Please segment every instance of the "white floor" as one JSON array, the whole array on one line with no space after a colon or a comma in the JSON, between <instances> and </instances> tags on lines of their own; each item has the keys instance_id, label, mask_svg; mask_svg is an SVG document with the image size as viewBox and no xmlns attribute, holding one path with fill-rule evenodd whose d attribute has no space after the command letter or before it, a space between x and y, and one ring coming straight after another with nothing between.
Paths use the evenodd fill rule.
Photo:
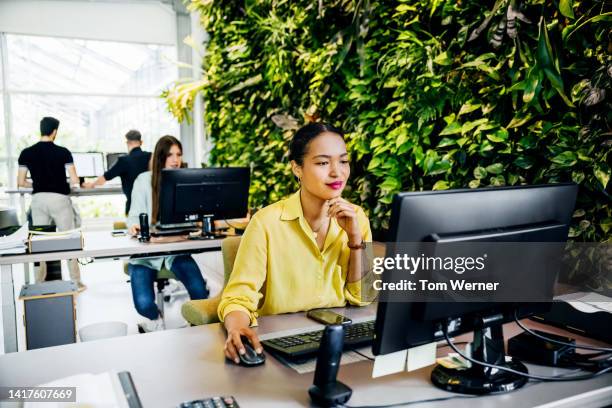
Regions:
<instances>
[{"instance_id":1,"label":"white floor","mask_svg":"<svg viewBox=\"0 0 612 408\"><path fill-rule=\"evenodd\" d=\"M123 272L123 261L108 261L101 260L80 267L82 280L89 287L76 297L77 321L77 330L84 327L95 323L117 321L126 323L128 327L128 335L138 335L138 323L148 320L136 312L132 300L131 288L128 281L129 277ZM193 255L205 277L212 297L220 291L223 281L223 270L221 252L208 252ZM188 325L181 316L180 309L182 304L190 298L186 292L165 303L165 321L167 330L180 328ZM16 300L18 342L18 351L25 351L25 332L23 322L23 301ZM13 270L13 275L16 298L17 299L21 287L25 281L22 265L14 265ZM64 279L68 278L67 264L62 262L62 275ZM179 289L184 289L178 281Z\"/></svg>"}]
</instances>

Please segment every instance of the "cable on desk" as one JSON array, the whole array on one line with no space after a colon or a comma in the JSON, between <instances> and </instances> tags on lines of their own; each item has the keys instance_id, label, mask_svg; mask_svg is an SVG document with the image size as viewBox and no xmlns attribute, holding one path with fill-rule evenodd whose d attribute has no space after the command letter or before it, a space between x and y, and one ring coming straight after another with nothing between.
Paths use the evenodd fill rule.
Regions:
<instances>
[{"instance_id":1,"label":"cable on desk","mask_svg":"<svg viewBox=\"0 0 612 408\"><path fill-rule=\"evenodd\" d=\"M355 349L351 349L350 351L352 351L361 356L371 361L375 361L375 359L371 357L367 356L367 355L360 352Z\"/></svg>"},{"instance_id":2,"label":"cable on desk","mask_svg":"<svg viewBox=\"0 0 612 408\"><path fill-rule=\"evenodd\" d=\"M446 325L442 325L443 334L448 344L455 352L465 359L475 364L508 372L531 379L543 381L569 381L588 380L611 371L612 371L612 366L603 369L594 373L583 375L569 376L565 375L553 376L545 376L530 374L503 366L501 366L484 362L471 358L463 353L453 344L448 335L448 331Z\"/></svg>"},{"instance_id":3,"label":"cable on desk","mask_svg":"<svg viewBox=\"0 0 612 408\"><path fill-rule=\"evenodd\" d=\"M606 352L607 353L612 352L612 348L601 347L584 345L580 345L569 343L546 337L535 332L523 325L519 320L518 315L515 309L514 315L514 319L516 324L524 331L542 340L548 341L548 342L566 346L574 348Z\"/></svg>"}]
</instances>

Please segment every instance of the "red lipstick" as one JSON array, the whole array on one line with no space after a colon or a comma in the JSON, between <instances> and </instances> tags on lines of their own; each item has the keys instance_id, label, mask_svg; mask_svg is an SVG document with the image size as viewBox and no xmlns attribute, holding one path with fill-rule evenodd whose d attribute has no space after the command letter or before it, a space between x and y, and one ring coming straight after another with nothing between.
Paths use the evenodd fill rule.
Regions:
<instances>
[{"instance_id":1,"label":"red lipstick","mask_svg":"<svg viewBox=\"0 0 612 408\"><path fill-rule=\"evenodd\" d=\"M338 181L336 182L330 183L326 183L328 184L326 185L335 190L338 190L342 188L343 184L343 182L342 181Z\"/></svg>"}]
</instances>

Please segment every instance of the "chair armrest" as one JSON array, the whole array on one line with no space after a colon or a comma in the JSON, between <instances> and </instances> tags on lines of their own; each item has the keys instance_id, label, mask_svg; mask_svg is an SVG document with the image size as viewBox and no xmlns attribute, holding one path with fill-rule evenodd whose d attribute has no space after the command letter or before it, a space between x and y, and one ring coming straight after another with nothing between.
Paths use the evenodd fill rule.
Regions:
<instances>
[{"instance_id":1,"label":"chair armrest","mask_svg":"<svg viewBox=\"0 0 612 408\"><path fill-rule=\"evenodd\" d=\"M182 305L181 312L186 321L192 325L200 325L212 323L217 323L220 321L217 313L217 309L221 299L221 295L212 298L197 300L190 300Z\"/></svg>"}]
</instances>

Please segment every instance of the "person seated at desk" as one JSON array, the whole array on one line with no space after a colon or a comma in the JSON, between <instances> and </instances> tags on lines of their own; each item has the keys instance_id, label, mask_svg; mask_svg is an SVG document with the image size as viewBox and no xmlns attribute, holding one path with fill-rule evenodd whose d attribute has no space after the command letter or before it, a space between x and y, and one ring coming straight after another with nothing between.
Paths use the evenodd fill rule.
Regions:
<instances>
[{"instance_id":1,"label":"person seated at desk","mask_svg":"<svg viewBox=\"0 0 612 408\"><path fill-rule=\"evenodd\" d=\"M155 302L154 283L158 272L164 266L173 273L185 286L191 299L204 299L208 297L208 288L196 263L190 255L180 255L143 259L131 259L128 264L134 304L139 314L151 320L143 325L146 331L164 330L164 325ZM173 169L180 168L182 164L182 145L175 137L167 135L159 139L155 147L151 162L151 170L141 174L135 179L132 195L132 202L127 221L130 235L136 235L140 229L139 213L147 213L152 225L156 224L159 214L159 198L162 169ZM152 238L152 243L156 240L164 241L168 238Z\"/></svg>"},{"instance_id":2,"label":"person seated at desk","mask_svg":"<svg viewBox=\"0 0 612 408\"><path fill-rule=\"evenodd\" d=\"M135 179L142 173L148 170L151 153L141 149L142 144L141 133L137 130L130 130L125 135L128 152L128 155L119 157L116 163L101 176L100 176L93 182L88 182L83 184L83 188L92 188L103 185L108 181L118 176L121 180L122 189L127 199L125 209L125 215L129 214L131 203L131 195Z\"/></svg>"},{"instance_id":3,"label":"person seated at desk","mask_svg":"<svg viewBox=\"0 0 612 408\"><path fill-rule=\"evenodd\" d=\"M361 208L340 197L350 174L349 160L343 133L335 127L321 123L307 124L296 132L290 146L290 159L293 173L300 183L300 189L288 198L264 208L254 215L242 238L233 269L218 307L219 318L224 322L227 333L224 351L227 358L239 364L238 354L245 352L240 336L246 336L258 353L262 352L261 344L250 325L256 325L256 316L303 311L317 308L345 306L347 302L353 305L365 306L361 292L361 281L364 274L362 266L363 243L371 241L369 220Z\"/></svg>"}]
</instances>

